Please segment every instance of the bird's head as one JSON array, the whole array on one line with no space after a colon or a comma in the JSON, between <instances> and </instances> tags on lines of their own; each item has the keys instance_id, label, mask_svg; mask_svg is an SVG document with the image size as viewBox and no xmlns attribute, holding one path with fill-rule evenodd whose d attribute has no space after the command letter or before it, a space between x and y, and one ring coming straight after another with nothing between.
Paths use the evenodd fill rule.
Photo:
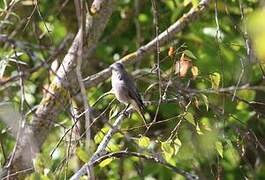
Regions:
<instances>
[{"instance_id":1,"label":"bird's head","mask_svg":"<svg viewBox=\"0 0 265 180\"><path fill-rule=\"evenodd\" d=\"M110 66L110 68L112 71L113 72L120 72L124 71L124 67L122 63L118 62L115 63Z\"/></svg>"}]
</instances>

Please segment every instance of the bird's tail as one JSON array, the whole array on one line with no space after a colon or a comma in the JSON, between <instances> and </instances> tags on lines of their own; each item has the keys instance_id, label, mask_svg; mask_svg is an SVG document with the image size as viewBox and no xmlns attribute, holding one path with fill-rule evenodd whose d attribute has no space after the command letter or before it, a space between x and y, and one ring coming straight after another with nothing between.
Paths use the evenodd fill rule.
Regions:
<instances>
[{"instance_id":1,"label":"bird's tail","mask_svg":"<svg viewBox=\"0 0 265 180\"><path fill-rule=\"evenodd\" d=\"M147 121L144 115L144 114L146 111L146 109L144 105L139 105L135 102L133 103L132 104L134 108L138 113L141 117L143 121L146 128L148 128L147 123Z\"/></svg>"},{"instance_id":2,"label":"bird's tail","mask_svg":"<svg viewBox=\"0 0 265 180\"><path fill-rule=\"evenodd\" d=\"M138 112L142 118L143 121L146 128L148 128L147 123L147 121L144 115L144 111L141 109L142 110L138 110L140 111Z\"/></svg>"}]
</instances>

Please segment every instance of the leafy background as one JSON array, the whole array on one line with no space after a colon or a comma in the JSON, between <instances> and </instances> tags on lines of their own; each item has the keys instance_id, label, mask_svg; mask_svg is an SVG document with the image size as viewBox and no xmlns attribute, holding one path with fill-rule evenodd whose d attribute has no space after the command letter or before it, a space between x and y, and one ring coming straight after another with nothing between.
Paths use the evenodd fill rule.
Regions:
<instances>
[{"instance_id":1,"label":"leafy background","mask_svg":"<svg viewBox=\"0 0 265 180\"><path fill-rule=\"evenodd\" d=\"M167 162L171 164L197 174L203 179L265 179L264 147L265 143L264 139L265 125L264 121L265 97L264 77L265 43L264 3L254 0L224 0L211 3L207 11L203 13L199 19L191 23L181 33L177 33L173 39L169 40L168 46L163 46L159 55L162 76L165 84L171 76L174 86L168 89L166 99L173 100L161 104L156 121L147 133L140 117L136 113L122 123L121 132L114 136L108 146L108 151L115 151L127 149L145 154L161 153ZM8 121L18 125L19 113L25 114L39 104L45 90L55 75L50 71L51 63L47 63L36 71L30 74L24 81L25 97L26 102L21 109L21 86L18 81L3 82L23 71L27 72L30 68L38 66L49 58L66 37L72 37L78 28L74 1L50 0L39 1L37 7L32 1L26 0L14 1L2 0L0 4L1 10L0 15L1 19L0 23L1 35L5 35L16 43L15 47L10 43L1 41L0 50L0 76L1 74L0 100L2 104L9 102L8 106L1 106L0 111L1 146L0 163L3 167L7 155L11 153L16 140L8 134L8 128L4 122ZM89 62L89 66L85 68L84 76L94 74L130 52L134 52L139 46L147 43L155 37L155 29L151 1L129 0L118 0L115 10L100 40L93 56L84 60ZM93 137L88 151L87 147L88 141L84 138L71 142L69 133L57 147L57 143L73 123L70 116L71 103L54 121L54 126L39 155L34 161L35 172L29 175L27 179L68 179L83 163L88 161L91 155L108 130L110 126L97 123L92 130ZM122 159L107 159L95 168L95 176L99 179L139 179L142 175L147 179L183 179L183 177L160 165L133 157ZM146 101L158 102L159 98L158 88L154 84L158 82L156 74L152 70L156 64L157 55L155 52L143 58L141 62L126 69L134 75L140 91ZM161 32L181 17L191 8L198 5L199 0L158 0L157 5L159 30ZM104 93L110 90L110 80L87 90L88 100L92 105ZM173 71L177 63L182 60L183 52L188 60L198 71L198 75L189 68L183 77ZM94 108L103 111L114 97L109 96L100 100ZM153 120L158 107L157 102L147 106L149 123ZM116 100L105 116L110 117L122 108ZM6 18L8 4L14 2L10 15ZM65 47L56 60L60 62L67 50ZM29 123L33 114L29 113L25 117ZM173 48L173 53L169 54L169 48ZM66 47L70 45L71 41L67 41ZM128 136L129 140L124 138L124 134ZM247 47L248 40L251 46ZM113 118L108 121L113 122Z\"/></svg>"}]
</instances>

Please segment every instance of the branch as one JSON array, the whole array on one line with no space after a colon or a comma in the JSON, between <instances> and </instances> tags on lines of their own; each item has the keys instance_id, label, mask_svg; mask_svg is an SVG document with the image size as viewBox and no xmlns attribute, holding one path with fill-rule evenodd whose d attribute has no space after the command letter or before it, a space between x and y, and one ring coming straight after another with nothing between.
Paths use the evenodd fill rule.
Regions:
<instances>
[{"instance_id":1,"label":"branch","mask_svg":"<svg viewBox=\"0 0 265 180\"><path fill-rule=\"evenodd\" d=\"M127 113L128 114L133 110L131 109L125 112L120 114L117 118L115 122L113 123L112 127L104 137L100 144L99 145L96 151L90 159L89 162L82 166L82 168L75 173L70 179L71 180L76 180L80 179L81 176L85 174L90 167L92 167L93 162L97 159L104 155L106 153L105 150L108 144L111 139L111 138L119 129L119 127L123 120L125 119Z\"/></svg>"},{"instance_id":2,"label":"branch","mask_svg":"<svg viewBox=\"0 0 265 180\"><path fill-rule=\"evenodd\" d=\"M206 8L209 4L211 0L201 0L201 1L197 7L193 8L186 14L185 14L177 21L158 36L147 44L143 46L142 46L134 52L127 55L119 60L121 62L124 64L128 64L139 61L142 57L150 53L156 49L156 45L158 42L160 46L165 45L168 41L170 39L175 36L175 34L179 32L197 18L198 18L201 13L206 10ZM108 67L100 72L84 79L85 86L88 88L95 86L104 81L111 75L111 71Z\"/></svg>"},{"instance_id":3,"label":"branch","mask_svg":"<svg viewBox=\"0 0 265 180\"><path fill-rule=\"evenodd\" d=\"M162 165L178 174L180 174L186 178L190 180L193 179L198 179L198 176L185 171L170 164L166 162L162 159L158 157L152 156L148 156L137 152L121 151L119 152L115 152L109 153L105 155L104 155L92 162L91 161L91 166L95 166L99 164L101 162L106 159L115 157L116 158L124 158L129 156L133 156L145 159L145 160L150 161L161 164Z\"/></svg>"}]
</instances>

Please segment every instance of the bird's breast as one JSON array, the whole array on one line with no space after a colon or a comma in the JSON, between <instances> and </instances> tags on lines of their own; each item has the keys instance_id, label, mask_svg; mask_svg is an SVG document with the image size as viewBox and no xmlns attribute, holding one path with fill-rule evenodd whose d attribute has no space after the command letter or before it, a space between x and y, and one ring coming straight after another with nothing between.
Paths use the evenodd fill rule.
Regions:
<instances>
[{"instance_id":1,"label":"bird's breast","mask_svg":"<svg viewBox=\"0 0 265 180\"><path fill-rule=\"evenodd\" d=\"M112 89L115 95L118 100L119 101L125 104L128 104L129 102L128 90L125 86L125 84L122 79L121 81L120 78L118 76L114 75L112 75Z\"/></svg>"}]
</instances>

